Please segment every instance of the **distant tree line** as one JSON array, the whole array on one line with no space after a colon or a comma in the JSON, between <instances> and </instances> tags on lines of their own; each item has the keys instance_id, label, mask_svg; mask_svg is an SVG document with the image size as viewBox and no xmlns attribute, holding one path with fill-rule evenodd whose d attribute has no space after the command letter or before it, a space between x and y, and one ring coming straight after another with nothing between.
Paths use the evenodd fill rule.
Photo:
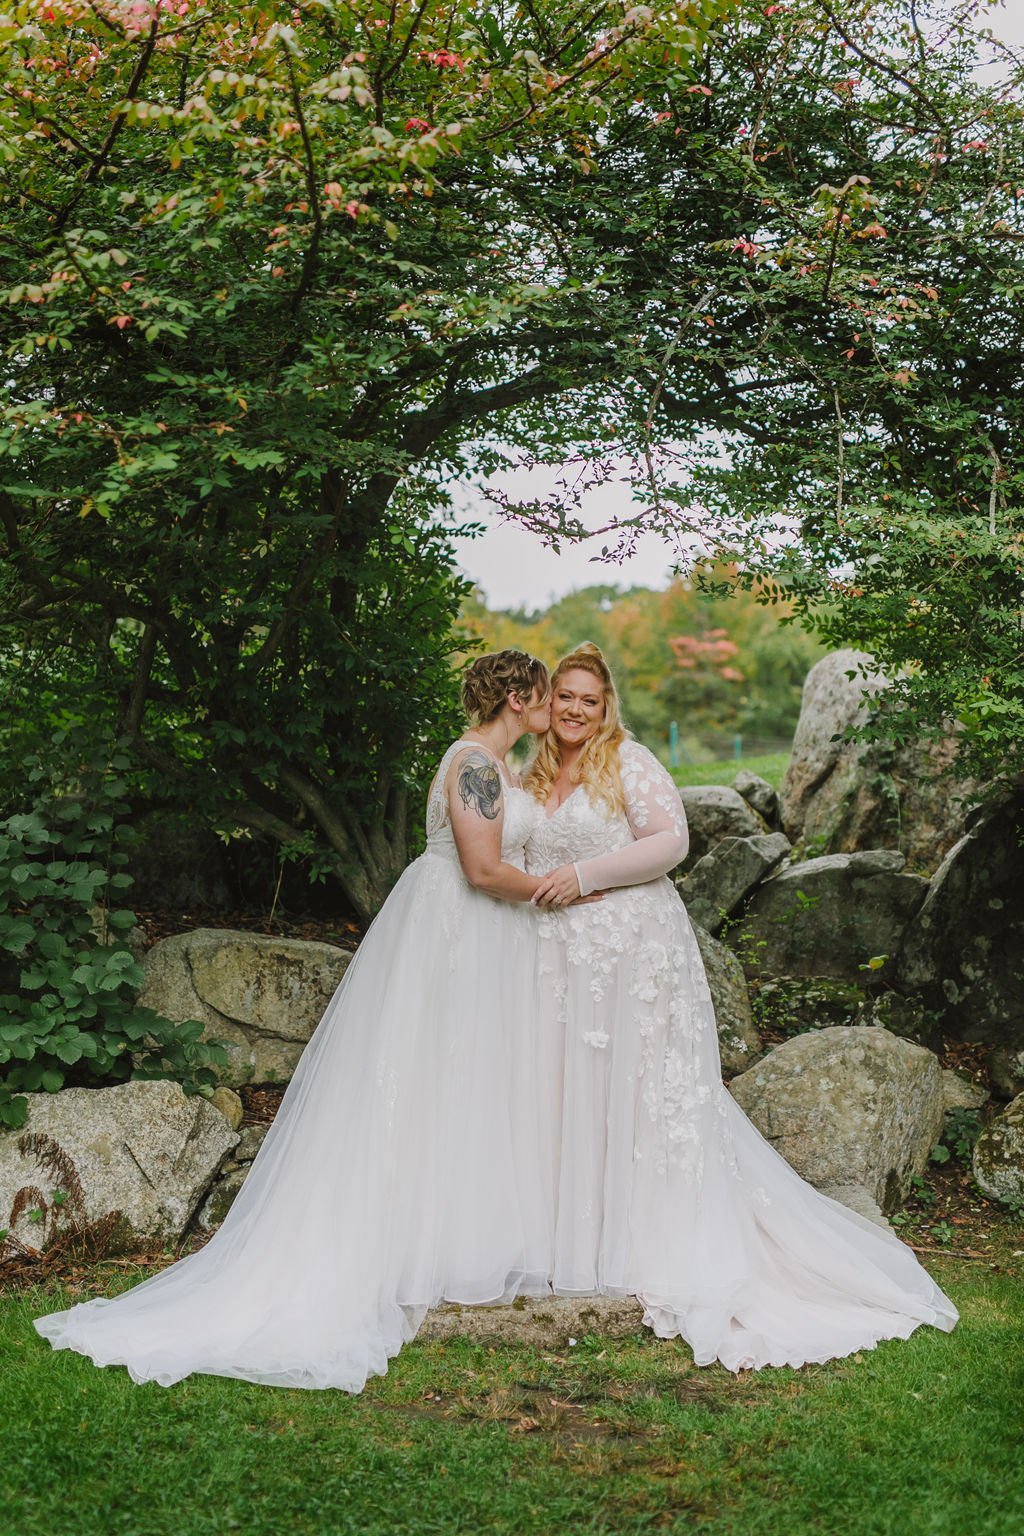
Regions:
<instances>
[{"instance_id":1,"label":"distant tree line","mask_svg":"<svg viewBox=\"0 0 1024 1536\"><path fill-rule=\"evenodd\" d=\"M823 653L822 644L792 621L792 608L784 601L767 604L763 590L737 584L735 567L708 565L660 590L598 583L559 599L543 610L491 611L476 591L463 602L462 621L468 631L481 637L489 649L516 645L552 661L585 637L599 643L615 671L627 724L645 743L664 756L672 722L676 722L683 754L697 760L726 755L734 737L741 736L746 750L779 750L790 740L799 712L802 684L809 668Z\"/></svg>"}]
</instances>

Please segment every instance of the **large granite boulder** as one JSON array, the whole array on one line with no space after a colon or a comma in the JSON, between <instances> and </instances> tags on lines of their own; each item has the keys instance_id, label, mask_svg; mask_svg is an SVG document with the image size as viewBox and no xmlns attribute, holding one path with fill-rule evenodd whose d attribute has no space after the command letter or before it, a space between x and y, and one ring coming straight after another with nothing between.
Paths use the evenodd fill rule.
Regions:
<instances>
[{"instance_id":1,"label":"large granite boulder","mask_svg":"<svg viewBox=\"0 0 1024 1536\"><path fill-rule=\"evenodd\" d=\"M1013 1100L1002 1113L996 1117L978 1139L973 1150L973 1171L976 1182L987 1196L1018 1208L1024 1204L1024 1093Z\"/></svg>"},{"instance_id":2,"label":"large granite boulder","mask_svg":"<svg viewBox=\"0 0 1024 1536\"><path fill-rule=\"evenodd\" d=\"M206 1038L218 1038L227 1044L228 1065L218 1069L221 1080L228 1085L289 1080L308 1040L342 978L351 954L326 943L277 938L230 930L200 929L161 941L147 954L146 979L139 1001L175 1021L202 1020Z\"/></svg>"},{"instance_id":3,"label":"large granite boulder","mask_svg":"<svg viewBox=\"0 0 1024 1536\"><path fill-rule=\"evenodd\" d=\"M988 1090L976 1082L953 1070L944 1069L942 1073L944 1102L944 1109L947 1115L954 1111L978 1111L991 1099Z\"/></svg>"},{"instance_id":4,"label":"large granite boulder","mask_svg":"<svg viewBox=\"0 0 1024 1536\"><path fill-rule=\"evenodd\" d=\"M725 837L750 837L768 830L767 824L735 789L718 785L683 787L680 792L686 813L690 838L688 854L680 867L681 871L686 872Z\"/></svg>"},{"instance_id":5,"label":"large granite boulder","mask_svg":"<svg viewBox=\"0 0 1024 1536\"><path fill-rule=\"evenodd\" d=\"M794 843L824 854L875 848L899 848L913 868L931 870L962 833L974 786L957 768L957 739L952 730L937 741L920 740L905 744L849 742L841 739L848 728L863 724L888 682L875 670L871 656L855 650L840 650L825 657L812 668L805 682L801 711L780 798L783 828Z\"/></svg>"},{"instance_id":6,"label":"large granite boulder","mask_svg":"<svg viewBox=\"0 0 1024 1536\"><path fill-rule=\"evenodd\" d=\"M90 1224L117 1215L108 1247L111 1252L125 1252L144 1244L174 1242L179 1238L238 1138L221 1113L200 1096L186 1097L179 1085L166 1081L137 1081L102 1089L70 1088L54 1094L28 1094L28 1119L20 1131L0 1130L0 1225L7 1226L24 1242L36 1248L67 1219ZM20 1190L34 1190L21 1216L12 1223L10 1216ZM26 1211L42 1210L44 1220L31 1224ZM63 1190L64 1202L53 1203L54 1190Z\"/></svg>"},{"instance_id":7,"label":"large granite boulder","mask_svg":"<svg viewBox=\"0 0 1024 1536\"><path fill-rule=\"evenodd\" d=\"M944 1025L964 1039L1008 1047L1010 1054L1024 1045L1024 789L1018 789L999 804L976 816L968 833L950 850L931 882L928 895L907 930L898 973L903 989L922 993L935 1007L944 1009Z\"/></svg>"},{"instance_id":8,"label":"large granite boulder","mask_svg":"<svg viewBox=\"0 0 1024 1536\"><path fill-rule=\"evenodd\" d=\"M871 974L880 979L892 973L905 930L926 897L928 881L902 871L903 856L895 851L875 850L851 854L834 854L790 865L756 888L749 902L738 941L749 976L828 976L856 982Z\"/></svg>"},{"instance_id":9,"label":"large granite boulder","mask_svg":"<svg viewBox=\"0 0 1024 1536\"><path fill-rule=\"evenodd\" d=\"M694 930L704 966L715 1010L723 1074L728 1077L749 1067L761 1055L761 1042L753 1022L751 1004L746 981L741 964L731 950L695 923Z\"/></svg>"},{"instance_id":10,"label":"large granite boulder","mask_svg":"<svg viewBox=\"0 0 1024 1536\"><path fill-rule=\"evenodd\" d=\"M715 936L720 932L730 914L736 910L753 889L779 866L792 850L788 839L780 832L743 837L727 837L718 842L678 883L678 889L692 920Z\"/></svg>"},{"instance_id":11,"label":"large granite boulder","mask_svg":"<svg viewBox=\"0 0 1024 1536\"><path fill-rule=\"evenodd\" d=\"M913 1178L921 1174L943 1126L943 1083L938 1059L930 1051L873 1026L839 1026L800 1035L778 1047L728 1085L735 1098L760 1131L800 1175L819 1188L854 1185L865 1190L883 1211L890 1214L908 1193Z\"/></svg>"},{"instance_id":12,"label":"large granite boulder","mask_svg":"<svg viewBox=\"0 0 1024 1536\"><path fill-rule=\"evenodd\" d=\"M731 786L772 829L779 827L780 811L779 795L772 785L763 778L747 769L741 769L734 778Z\"/></svg>"}]
</instances>

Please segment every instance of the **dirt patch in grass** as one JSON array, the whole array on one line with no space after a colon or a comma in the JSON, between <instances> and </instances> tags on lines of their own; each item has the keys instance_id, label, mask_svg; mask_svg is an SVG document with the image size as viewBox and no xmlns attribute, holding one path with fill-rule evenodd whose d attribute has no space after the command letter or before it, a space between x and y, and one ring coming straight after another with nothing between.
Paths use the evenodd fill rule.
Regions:
<instances>
[{"instance_id":1,"label":"dirt patch in grass","mask_svg":"<svg viewBox=\"0 0 1024 1536\"><path fill-rule=\"evenodd\" d=\"M512 1435L535 1434L545 1435L561 1443L587 1441L646 1441L652 1432L646 1427L611 1422L599 1415L595 1404L615 1400L610 1392L602 1398L595 1393L592 1404L580 1401L573 1395L553 1395L550 1385L534 1386L527 1383L515 1383L511 1387L488 1390L477 1395L465 1391L451 1398L439 1393L429 1393L416 1403L389 1403L379 1405L398 1415L501 1425Z\"/></svg>"}]
</instances>

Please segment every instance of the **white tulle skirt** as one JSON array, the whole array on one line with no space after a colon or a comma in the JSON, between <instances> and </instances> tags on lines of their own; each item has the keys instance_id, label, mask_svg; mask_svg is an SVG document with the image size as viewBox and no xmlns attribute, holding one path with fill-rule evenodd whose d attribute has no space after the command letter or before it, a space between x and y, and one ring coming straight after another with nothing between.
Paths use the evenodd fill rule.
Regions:
<instances>
[{"instance_id":1,"label":"white tulle skirt","mask_svg":"<svg viewBox=\"0 0 1024 1536\"><path fill-rule=\"evenodd\" d=\"M252 1170L219 1232L202 1250L117 1298L95 1300L35 1322L54 1347L75 1349L100 1365L124 1364L134 1380L171 1384L197 1371L279 1386L360 1390L415 1333L427 1309L443 1299L474 1305L548 1293L638 1295L648 1324L659 1336L686 1338L699 1365L719 1360L731 1370L826 1360L909 1334L922 1323L952 1329L957 1310L898 1239L806 1185L759 1135L721 1084L713 1007L692 928L668 880L611 894L600 903L544 917L471 891L453 859L427 853L407 870L364 940L301 1061Z\"/></svg>"},{"instance_id":2,"label":"white tulle skirt","mask_svg":"<svg viewBox=\"0 0 1024 1536\"><path fill-rule=\"evenodd\" d=\"M818 1192L800 1178L756 1130L722 1084L713 1004L693 929L670 880L610 892L599 904L542 916L537 993L539 1080L547 1085L545 1166L553 1170L555 1222L550 1280L558 1293L636 1295L645 1307L645 1321L660 1337L683 1337L701 1366L718 1360L731 1370L810 1363L840 1357L930 1324L948 1331L957 1322L957 1310L903 1243L887 1231Z\"/></svg>"},{"instance_id":3,"label":"white tulle skirt","mask_svg":"<svg viewBox=\"0 0 1024 1536\"><path fill-rule=\"evenodd\" d=\"M279 1386L360 1390L414 1334L427 1308L443 1299L473 1304L548 1292L553 1215L538 1153L542 1143L530 1031L538 1026L526 1002L535 968L536 924L533 912L472 891L453 858L427 853L407 869L362 943L300 1063L253 1167L220 1230L203 1249L115 1299L97 1299L36 1320L36 1329L56 1347L76 1350L100 1365L123 1364L134 1380L170 1384L198 1371Z\"/></svg>"}]
</instances>

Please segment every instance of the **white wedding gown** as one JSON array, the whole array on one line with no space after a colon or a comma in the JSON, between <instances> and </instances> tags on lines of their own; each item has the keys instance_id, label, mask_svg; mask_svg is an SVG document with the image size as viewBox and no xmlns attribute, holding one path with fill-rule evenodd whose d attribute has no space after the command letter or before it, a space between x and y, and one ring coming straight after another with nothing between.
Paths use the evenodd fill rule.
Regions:
<instances>
[{"instance_id":1,"label":"white wedding gown","mask_svg":"<svg viewBox=\"0 0 1024 1536\"><path fill-rule=\"evenodd\" d=\"M170 1384L196 1371L280 1386L360 1390L414 1334L427 1308L443 1298L479 1304L548 1291L549 1242L533 1074L528 1001L535 965L537 916L528 905L503 902L475 891L462 875L443 794L444 776L463 742L453 744L439 766L427 808L427 851L407 868L367 933L299 1064L257 1159L220 1229L203 1249L115 1299L97 1299L36 1320L36 1329L57 1348L75 1349L99 1365L124 1364L134 1380ZM505 788L502 857L522 869L524 842L539 809L524 789Z\"/></svg>"},{"instance_id":2,"label":"white wedding gown","mask_svg":"<svg viewBox=\"0 0 1024 1536\"><path fill-rule=\"evenodd\" d=\"M577 859L591 889L623 877L647 882L610 892L600 903L546 915L475 892L461 872L442 788L459 742L442 758L428 804L426 852L406 870L364 939L308 1047L251 1171L219 1231L202 1250L116 1298L94 1300L36 1320L37 1330L53 1344L167 1386L196 1371L280 1386L360 1390L415 1333L427 1309L443 1298L477 1305L554 1291L638 1295L657 1334L685 1336L699 1364L718 1359L731 1368L832 1358L928 1323L951 1329L957 1312L899 1241L804 1184L753 1129L721 1085L713 1010L693 932L669 880L651 877L651 859L668 869L676 861L682 810L675 788L650 753L630 742L623 750L629 817L608 817L581 789L549 818L525 790L505 787L502 850L505 861L537 870Z\"/></svg>"},{"instance_id":3,"label":"white wedding gown","mask_svg":"<svg viewBox=\"0 0 1024 1536\"><path fill-rule=\"evenodd\" d=\"M557 1292L639 1296L655 1334L686 1338L699 1365L718 1360L732 1370L828 1360L910 1333L923 1322L949 1331L958 1312L905 1246L887 1232L807 1185L759 1134L722 1084L715 1018L700 953L682 902L666 874L686 852L685 815L673 781L649 751L632 741L620 749L627 815L612 815L580 788L536 824L527 846L527 870L538 875L568 862L576 863L584 892L614 886L600 902L542 914L537 992L538 1096L544 1104L553 1286Z\"/></svg>"}]
</instances>

